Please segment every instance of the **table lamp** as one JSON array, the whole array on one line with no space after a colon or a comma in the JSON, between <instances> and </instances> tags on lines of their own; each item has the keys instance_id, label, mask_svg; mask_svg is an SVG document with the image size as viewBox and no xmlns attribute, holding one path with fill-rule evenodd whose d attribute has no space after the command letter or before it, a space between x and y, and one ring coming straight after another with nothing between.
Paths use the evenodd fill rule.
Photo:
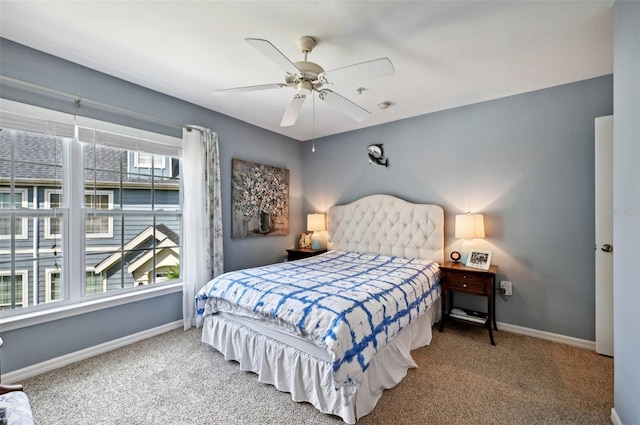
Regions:
<instances>
[{"instance_id":1,"label":"table lamp","mask_svg":"<svg viewBox=\"0 0 640 425\"><path fill-rule=\"evenodd\" d=\"M317 232L326 230L325 221L325 214L314 213L316 214L307 214L307 230L314 232L311 239L311 245L312 249L321 249L321 243L320 236Z\"/></svg>"},{"instance_id":2,"label":"table lamp","mask_svg":"<svg viewBox=\"0 0 640 425\"><path fill-rule=\"evenodd\" d=\"M468 254L471 240L485 237L483 214L474 214L469 213L465 214L456 215L455 220L455 238L463 239L461 247L461 260L463 264L466 263L466 258Z\"/></svg>"}]
</instances>

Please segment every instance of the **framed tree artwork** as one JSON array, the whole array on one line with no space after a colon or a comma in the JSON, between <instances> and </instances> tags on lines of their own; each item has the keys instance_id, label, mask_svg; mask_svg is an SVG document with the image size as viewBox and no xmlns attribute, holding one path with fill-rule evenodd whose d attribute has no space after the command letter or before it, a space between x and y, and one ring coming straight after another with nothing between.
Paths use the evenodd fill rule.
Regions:
<instances>
[{"instance_id":1,"label":"framed tree artwork","mask_svg":"<svg viewBox=\"0 0 640 425\"><path fill-rule=\"evenodd\" d=\"M272 166L232 158L232 238L246 238L271 235L287 235L289 231L289 170Z\"/></svg>"}]
</instances>

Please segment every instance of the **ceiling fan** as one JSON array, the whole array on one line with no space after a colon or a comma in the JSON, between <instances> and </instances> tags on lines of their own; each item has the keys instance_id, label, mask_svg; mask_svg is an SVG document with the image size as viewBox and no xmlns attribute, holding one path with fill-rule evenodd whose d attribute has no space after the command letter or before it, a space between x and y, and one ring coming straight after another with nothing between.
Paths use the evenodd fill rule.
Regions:
<instances>
[{"instance_id":1,"label":"ceiling fan","mask_svg":"<svg viewBox=\"0 0 640 425\"><path fill-rule=\"evenodd\" d=\"M326 71L317 64L307 61L307 54L311 53L316 44L316 40L309 36L302 36L297 43L300 52L304 54L304 61L292 62L271 43L267 40L254 38L248 38L244 40L273 62L285 70L285 82L241 87L217 90L212 91L217 95L221 95L289 87L294 88L297 92L290 101L284 113L280 126L291 126L295 124L306 97L316 91L321 100L358 122L363 122L371 113L357 104L338 94L324 87L338 82L393 75L395 71L392 62L387 58L381 58Z\"/></svg>"}]
</instances>

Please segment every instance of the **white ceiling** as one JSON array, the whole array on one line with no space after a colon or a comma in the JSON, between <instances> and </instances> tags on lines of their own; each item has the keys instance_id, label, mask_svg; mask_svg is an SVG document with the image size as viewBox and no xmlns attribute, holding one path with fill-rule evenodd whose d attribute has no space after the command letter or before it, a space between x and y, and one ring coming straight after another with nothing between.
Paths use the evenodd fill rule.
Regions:
<instances>
[{"instance_id":1,"label":"white ceiling","mask_svg":"<svg viewBox=\"0 0 640 425\"><path fill-rule=\"evenodd\" d=\"M0 1L0 36L299 140L307 140L469 104L613 73L612 1L282 1L4 1ZM292 61L304 60L295 43L303 35L313 36L318 44L308 58L327 70L386 56L394 63L395 76L363 80L349 85L335 85L330 88L373 113L368 120L359 124L316 99L315 127L313 122L311 98L306 100L296 126L279 127L283 112L295 91L289 88L221 96L212 95L211 89L284 82L284 72L243 40L248 37L267 39ZM393 102L390 108L382 111L376 106L382 101ZM359 86L367 90L358 95Z\"/></svg>"}]
</instances>

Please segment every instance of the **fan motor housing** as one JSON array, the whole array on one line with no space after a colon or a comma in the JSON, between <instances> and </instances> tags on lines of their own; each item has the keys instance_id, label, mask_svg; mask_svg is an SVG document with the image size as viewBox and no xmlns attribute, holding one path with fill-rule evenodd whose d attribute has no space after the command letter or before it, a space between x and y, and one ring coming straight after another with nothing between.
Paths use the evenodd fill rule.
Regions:
<instances>
[{"instance_id":1,"label":"fan motor housing","mask_svg":"<svg viewBox=\"0 0 640 425\"><path fill-rule=\"evenodd\" d=\"M323 85L319 80L319 75L324 72L324 69L316 63L306 61L294 62L294 65L300 70L300 74L296 75L292 75L288 74L285 78L286 83L291 85L306 81L312 82L314 88L319 88Z\"/></svg>"}]
</instances>

